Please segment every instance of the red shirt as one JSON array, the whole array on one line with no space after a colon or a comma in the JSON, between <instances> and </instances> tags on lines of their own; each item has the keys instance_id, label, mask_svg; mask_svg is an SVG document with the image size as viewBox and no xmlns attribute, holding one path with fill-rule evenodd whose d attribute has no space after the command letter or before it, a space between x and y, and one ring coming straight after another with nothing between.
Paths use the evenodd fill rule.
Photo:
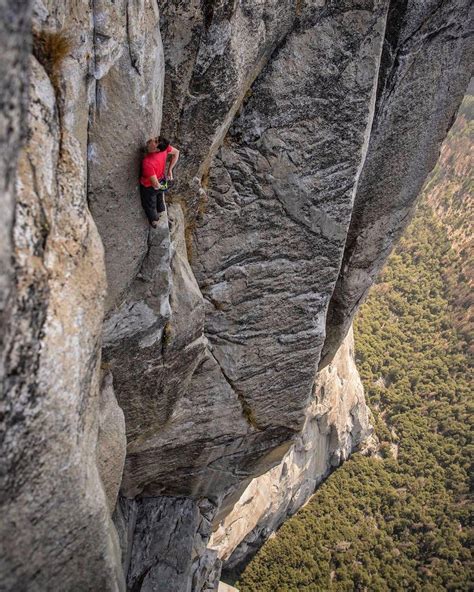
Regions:
<instances>
[{"instance_id":1,"label":"red shirt","mask_svg":"<svg viewBox=\"0 0 474 592\"><path fill-rule=\"evenodd\" d=\"M151 187L150 177L155 175L159 181L165 177L165 171L167 156L173 148L170 144L166 149L160 152L155 152L147 154L143 159L142 164L142 175L140 178L140 183L146 187Z\"/></svg>"}]
</instances>

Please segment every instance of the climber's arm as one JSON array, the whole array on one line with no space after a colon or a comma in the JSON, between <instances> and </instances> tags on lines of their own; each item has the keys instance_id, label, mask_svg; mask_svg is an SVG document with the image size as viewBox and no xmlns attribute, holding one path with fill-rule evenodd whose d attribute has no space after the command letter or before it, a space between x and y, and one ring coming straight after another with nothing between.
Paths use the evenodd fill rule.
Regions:
<instances>
[{"instance_id":1,"label":"climber's arm","mask_svg":"<svg viewBox=\"0 0 474 592\"><path fill-rule=\"evenodd\" d=\"M170 180L173 180L173 170L179 158L179 150L173 147L172 147L169 153L171 157L168 170L168 175L167 175Z\"/></svg>"},{"instance_id":2,"label":"climber's arm","mask_svg":"<svg viewBox=\"0 0 474 592\"><path fill-rule=\"evenodd\" d=\"M160 187L160 185L156 175L153 175L149 177L151 183L154 188L154 189L158 190Z\"/></svg>"}]
</instances>

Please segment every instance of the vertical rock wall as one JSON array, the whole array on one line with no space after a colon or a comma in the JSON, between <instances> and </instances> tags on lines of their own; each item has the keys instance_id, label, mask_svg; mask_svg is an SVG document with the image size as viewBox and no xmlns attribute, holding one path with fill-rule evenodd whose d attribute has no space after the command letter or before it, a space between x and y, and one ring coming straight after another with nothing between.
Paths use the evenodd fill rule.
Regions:
<instances>
[{"instance_id":1,"label":"vertical rock wall","mask_svg":"<svg viewBox=\"0 0 474 592\"><path fill-rule=\"evenodd\" d=\"M106 288L103 246L88 210L87 197L98 200L97 185L102 191L100 198L105 209L117 203L117 190L130 199L127 211L122 201L120 212L140 214L126 183L129 153L122 162L116 146L137 145L152 131L158 132L161 114L162 57L156 2L103 3L73 0L61 4L38 0L33 3L33 45L30 41L30 6L26 1L2 7L2 42L6 44L5 80L9 82L2 107L2 171L7 191L2 206L6 214L2 237L2 309L6 312L2 330L2 361L3 411L6 422L2 434L2 586L9 590L124 590L118 542L110 517L122 475L125 446L123 416L116 403L110 379L101 391L101 339ZM130 235L136 255L122 243L120 270L145 256L147 249L146 226L139 224L142 240ZM120 296L126 284L112 268L109 302ZM21 115L28 140L14 169L19 149L18 121ZM30 72L29 108L20 109L26 102L23 73ZM126 81L124 71L148 78L141 88L135 80ZM117 228L117 215L107 213L108 228ZM118 246L103 239L109 256ZM17 180L15 214L13 201L15 176ZM135 189L136 171L128 174ZM102 222L100 207L96 207L96 218ZM122 239L134 226L127 224ZM101 170L91 167L101 162Z\"/></svg>"},{"instance_id":2,"label":"vertical rock wall","mask_svg":"<svg viewBox=\"0 0 474 592\"><path fill-rule=\"evenodd\" d=\"M332 358L375 278L410 219L414 203L428 174L436 163L441 144L454 120L455 112L461 101L472 73L472 58L474 47L471 29L474 17L473 4L466 0L431 0L427 2L390 2L377 99L376 112L366 159L357 191L341 269L326 320L327 335L320 367L324 367Z\"/></svg>"},{"instance_id":3,"label":"vertical rock wall","mask_svg":"<svg viewBox=\"0 0 474 592\"><path fill-rule=\"evenodd\" d=\"M4 224L0 232L0 297L4 423L2 438L2 540L12 540L2 552L2 582L7 590L116 590L124 587L115 532L110 521L122 470L125 443L124 422L114 396L123 410L128 443L118 523L128 587L144 591L172 585L178 590L214 590L220 565L216 550L205 549L212 519L221 524L251 480L277 465L296 439L296 445L276 473L287 485L296 451L313 446L300 433L306 420L319 453L309 462L309 478L295 479L305 493L340 459L365 431L350 422L364 415L364 406L330 402L341 429L324 431L322 411L311 407L316 367L324 345L323 365L329 363L341 342L358 305L407 220L414 197L431 165L470 75L469 1L309 0L210 1L102 0L35 0L33 10L34 55L29 57L29 3L0 0L5 16L0 31L4 51L0 125ZM137 180L141 144L162 129L182 152L173 202L158 229L150 230L139 204ZM260 523L249 525L255 542L305 497L296 493L262 510ZM31 72L28 118L24 117L28 140L20 154L20 121L26 110L25 75ZM225 557L242 533L230 534Z\"/></svg>"},{"instance_id":4,"label":"vertical rock wall","mask_svg":"<svg viewBox=\"0 0 474 592\"><path fill-rule=\"evenodd\" d=\"M253 87L249 97L210 170L208 203L194 233L192 266L204 298L205 326L193 325L211 344L200 352L199 365L190 384L178 391L166 366L151 382L145 378L137 391L116 383L120 402L126 407L147 405L138 425L135 410L128 413L129 451L125 476L126 495L144 492L149 495L164 493L211 496L214 500L270 467L286 452L290 440L302 426L324 333L325 311L337 277L352 206L352 201L370 129L384 26L385 2L374 2L362 10L357 4L323 9L318 2L308 2L291 11L294 27L284 40L272 30L273 50L279 38L281 44ZM228 3L225 15L216 9L200 40L207 43L210 28L229 30L229 35L219 38L229 56L258 59L238 37L240 19L259 16ZM203 102L198 109L207 126L220 124L222 108ZM226 85L246 78L236 74L230 57L229 76L219 94L231 114L233 105ZM201 126L192 126L194 135L183 135L183 152L191 154L200 143ZM125 365L117 350L123 349L130 362L129 349L117 342L109 360L120 375ZM221 52L212 45L212 72L218 77L223 75ZM143 348L132 363L153 364ZM189 118L183 116L183 125L190 125ZM132 367L122 373L131 376Z\"/></svg>"},{"instance_id":5,"label":"vertical rock wall","mask_svg":"<svg viewBox=\"0 0 474 592\"><path fill-rule=\"evenodd\" d=\"M0 228L0 311L2 326L6 328L10 312L8 300L13 289L12 240L12 229L14 217L16 166L20 145L24 140L26 128L24 121L27 97L27 67L31 45L30 33L31 19L31 2L23 2L21 6L10 0L2 0L0 7L3 16L0 26L0 39L2 55L0 70L2 85L0 89L0 140L2 148L0 158L0 191L3 223ZM3 378L3 357L9 336L6 331L2 331L0 336L2 373Z\"/></svg>"},{"instance_id":6,"label":"vertical rock wall","mask_svg":"<svg viewBox=\"0 0 474 592\"><path fill-rule=\"evenodd\" d=\"M29 63L29 107L25 118L28 139L20 153L17 168L16 205L12 236L14 270L9 322L13 335L6 351L4 371L6 426L2 443L2 511L1 534L2 587L8 590L123 590L123 578L118 565L118 545L95 460L98 420L100 354L103 301L106 289L102 246L86 205L86 168L79 141L74 132L74 101L67 91L78 69L74 57L64 55L64 68L72 76L67 82L59 76L52 52L69 46L65 39L55 36L52 28L42 34Z\"/></svg>"},{"instance_id":7,"label":"vertical rock wall","mask_svg":"<svg viewBox=\"0 0 474 592\"><path fill-rule=\"evenodd\" d=\"M257 2L220 0L203 3L197 0L184 3L160 1L161 23L167 68L166 75L163 128L163 132L183 148L181 164L179 168L178 189L186 200L187 207L195 212L199 206L201 179L206 176L213 157L223 141L224 137L252 84L264 67L277 47L282 43L294 24L298 11L293 0L264 0ZM318 7L323 3L312 1L312 5Z\"/></svg>"},{"instance_id":8,"label":"vertical rock wall","mask_svg":"<svg viewBox=\"0 0 474 592\"><path fill-rule=\"evenodd\" d=\"M211 522L216 510L215 506L205 501L198 503L190 498L161 496L139 498L133 501L122 498L116 513L116 521L121 537L123 548L122 554L124 571L127 575L127 585L130 590L138 589L144 592L155 592L162 589L171 592L194 590L210 592L215 590L220 574L220 562L215 551L206 549L206 544L211 533Z\"/></svg>"},{"instance_id":9,"label":"vertical rock wall","mask_svg":"<svg viewBox=\"0 0 474 592\"><path fill-rule=\"evenodd\" d=\"M311 496L320 482L349 456L353 449L362 444L366 446L373 437L362 386L354 360L354 341L351 330L330 365L318 374L311 403L307 411L305 424L301 433L280 464L251 482L231 511L214 531L208 547L217 551L227 570L232 570L248 560L270 534L274 532L287 517L295 513Z\"/></svg>"},{"instance_id":10,"label":"vertical rock wall","mask_svg":"<svg viewBox=\"0 0 474 592\"><path fill-rule=\"evenodd\" d=\"M127 290L138 273L148 249L147 239L148 231L139 202L137 187L142 151L146 140L160 131L161 121L164 68L157 2L149 0L95 0L92 4L93 33L93 54L91 58L88 89L89 95L88 148L88 196L90 208L104 244L108 286L106 302L106 310L126 299Z\"/></svg>"}]
</instances>

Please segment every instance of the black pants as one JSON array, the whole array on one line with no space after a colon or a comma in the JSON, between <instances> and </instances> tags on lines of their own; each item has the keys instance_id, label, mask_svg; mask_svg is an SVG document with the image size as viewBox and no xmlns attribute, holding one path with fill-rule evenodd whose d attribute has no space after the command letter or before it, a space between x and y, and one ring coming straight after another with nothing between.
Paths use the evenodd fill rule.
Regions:
<instances>
[{"instance_id":1,"label":"black pants","mask_svg":"<svg viewBox=\"0 0 474 592\"><path fill-rule=\"evenodd\" d=\"M159 214L165 211L164 193L156 190L152 187L145 187L140 184L141 204L150 223L159 219Z\"/></svg>"}]
</instances>

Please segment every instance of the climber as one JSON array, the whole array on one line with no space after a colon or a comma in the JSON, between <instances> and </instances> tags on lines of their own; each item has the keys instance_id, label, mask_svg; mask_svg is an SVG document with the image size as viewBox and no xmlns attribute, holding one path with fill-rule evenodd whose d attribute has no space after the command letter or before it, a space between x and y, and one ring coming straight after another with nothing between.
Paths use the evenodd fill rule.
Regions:
<instances>
[{"instance_id":1,"label":"climber","mask_svg":"<svg viewBox=\"0 0 474 592\"><path fill-rule=\"evenodd\" d=\"M173 181L173 170L179 158L179 150L171 146L168 140L160 136L149 139L146 144L147 153L143 159L141 168L140 187L141 203L151 226L156 228L160 218L160 214L165 211L164 192L168 187L168 181ZM168 154L171 158L168 165Z\"/></svg>"}]
</instances>

